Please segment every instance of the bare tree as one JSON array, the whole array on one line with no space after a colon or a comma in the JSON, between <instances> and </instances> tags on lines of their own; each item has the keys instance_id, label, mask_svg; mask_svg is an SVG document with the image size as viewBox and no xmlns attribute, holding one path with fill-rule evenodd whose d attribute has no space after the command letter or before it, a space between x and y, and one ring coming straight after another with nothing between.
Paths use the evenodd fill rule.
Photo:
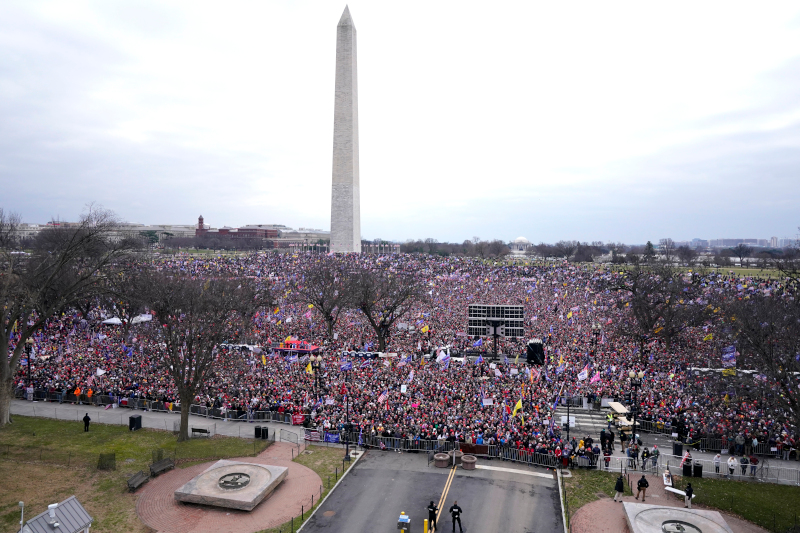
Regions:
<instances>
[{"instance_id":1,"label":"bare tree","mask_svg":"<svg viewBox=\"0 0 800 533\"><path fill-rule=\"evenodd\" d=\"M798 286L796 282L790 282L784 292L771 295L755 294L746 299L732 299L727 306L730 323L741 359L737 364L757 369L761 375L766 377L772 400L782 404L784 412L792 425L800 428L800 392L797 385L797 376L800 371L800 363L797 356L800 351L800 304L798 298Z\"/></svg>"},{"instance_id":2,"label":"bare tree","mask_svg":"<svg viewBox=\"0 0 800 533\"><path fill-rule=\"evenodd\" d=\"M334 257L321 256L318 260L310 264L301 271L301 278L294 281L292 292L293 300L303 304L312 305L315 312L321 315L326 324L328 339L333 340L333 330L342 311L350 306L350 292L349 275L346 263Z\"/></svg>"},{"instance_id":3,"label":"bare tree","mask_svg":"<svg viewBox=\"0 0 800 533\"><path fill-rule=\"evenodd\" d=\"M670 238L664 238L659 240L659 250L660 254L664 257L664 261L671 265L675 257L676 251L676 246L674 241Z\"/></svg>"},{"instance_id":4,"label":"bare tree","mask_svg":"<svg viewBox=\"0 0 800 533\"><path fill-rule=\"evenodd\" d=\"M686 265L691 267L697 258L698 254L696 250L691 248L687 245L681 245L676 250L676 254L680 261Z\"/></svg>"},{"instance_id":5,"label":"bare tree","mask_svg":"<svg viewBox=\"0 0 800 533\"><path fill-rule=\"evenodd\" d=\"M385 351L387 339L392 325L409 312L413 304L425 299L425 287L419 277L399 272L394 272L387 270L373 270L363 267L352 275L349 289L354 307L360 310L365 316L378 337L379 351Z\"/></svg>"},{"instance_id":6,"label":"bare tree","mask_svg":"<svg viewBox=\"0 0 800 533\"><path fill-rule=\"evenodd\" d=\"M623 334L638 341L642 350L646 339L662 338L669 347L684 330L699 325L709 314L707 302L702 299L702 289L699 282L700 277L683 273L668 264L656 264L652 266L637 266L614 277L599 282L599 289L615 291L621 295L617 305L629 312L632 320L623 323L621 330Z\"/></svg>"},{"instance_id":7,"label":"bare tree","mask_svg":"<svg viewBox=\"0 0 800 533\"><path fill-rule=\"evenodd\" d=\"M509 247L502 241L497 239L488 243L487 250L489 256L496 258L502 257L508 254L510 251Z\"/></svg>"},{"instance_id":8,"label":"bare tree","mask_svg":"<svg viewBox=\"0 0 800 533\"><path fill-rule=\"evenodd\" d=\"M578 241L569 241L563 240L558 242L554 246L554 251L557 256L569 260L575 252L578 247Z\"/></svg>"},{"instance_id":9,"label":"bare tree","mask_svg":"<svg viewBox=\"0 0 800 533\"><path fill-rule=\"evenodd\" d=\"M741 266L745 266L743 261L745 257L749 257L752 252L752 248L744 243L740 243L730 250L734 256L739 258L740 264Z\"/></svg>"},{"instance_id":10,"label":"bare tree","mask_svg":"<svg viewBox=\"0 0 800 533\"><path fill-rule=\"evenodd\" d=\"M4 310L0 325L0 354L10 354L0 358L0 426L9 423L10 402L13 397L12 380L17 369L27 340L38 330L42 329L47 319L70 308L78 302L94 298L106 292L109 280L125 268L123 258L139 245L138 240L114 239L117 220L112 212L90 204L87 211L74 226L49 228L41 231L34 240L30 254L16 250L16 238L20 217L0 211L0 304Z\"/></svg>"},{"instance_id":11,"label":"bare tree","mask_svg":"<svg viewBox=\"0 0 800 533\"><path fill-rule=\"evenodd\" d=\"M188 418L191 405L201 385L209 379L217 367L221 356L217 349L223 341L233 340L250 328L255 312L271 302L266 290L256 288L255 282L249 278L231 279L193 279L164 272L150 274L147 293L143 297L154 314L154 321L142 328L142 334L150 337L159 351L154 357L162 361L163 368L170 376L178 392L181 408L180 430L178 441L188 440Z\"/></svg>"}]
</instances>

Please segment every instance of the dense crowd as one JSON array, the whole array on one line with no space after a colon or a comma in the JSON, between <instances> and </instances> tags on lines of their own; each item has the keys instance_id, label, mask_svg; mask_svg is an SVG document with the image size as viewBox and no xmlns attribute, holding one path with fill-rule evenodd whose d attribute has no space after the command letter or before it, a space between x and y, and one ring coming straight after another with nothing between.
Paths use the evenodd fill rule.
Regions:
<instances>
[{"instance_id":1,"label":"dense crowd","mask_svg":"<svg viewBox=\"0 0 800 533\"><path fill-rule=\"evenodd\" d=\"M325 428L342 429L349 407L349 420L365 433L424 439L458 439L474 443L501 444L538 452L560 454L565 444L552 416L557 396L620 397L629 390L628 371L644 371L644 382L637 396L642 419L671 424L692 439L704 437L724 438L737 443L766 442L777 448L793 449L798 435L769 385L747 376L753 383L721 391L719 374L696 369L720 367L720 344L707 339L718 328L714 321L688 330L669 346L653 340L643 354L636 339L621 334L631 318L618 293L597 288L620 273L598 265L554 264L543 266L424 255L344 256L339 261L413 273L424 281L429 300L415 304L391 330L387 350L398 357L368 360L352 359L353 369L343 372L341 351L376 350L375 334L359 310L343 311L332 338L328 338L324 322L313 307L292 300L291 289L317 254L269 254L203 259L180 256L155 261L148 268L175 270L197 278L251 276L269 283L278 297L277 307L259 312L247 337L229 339L231 344L245 343L262 347L260 352L223 348L215 374L206 382L195 403L227 410L246 411L267 410L306 414L307 424ZM171 404L177 400L177 393L164 367L159 347L141 329L154 326L147 322L131 326L102 324L113 315L113 309L94 307L84 316L80 311L49 318L45 330L36 335L31 380L26 366L20 366L14 385L63 394L72 393L155 399ZM467 307L472 303L524 305L526 337L499 339L499 360L490 362L491 341L467 336ZM780 281L709 273L701 280L705 296L721 297L780 290ZM321 347L323 363L316 376L307 371L308 358L291 358L271 350L290 336ZM530 367L525 361L525 342L535 336L545 341L546 365Z\"/></svg>"}]
</instances>

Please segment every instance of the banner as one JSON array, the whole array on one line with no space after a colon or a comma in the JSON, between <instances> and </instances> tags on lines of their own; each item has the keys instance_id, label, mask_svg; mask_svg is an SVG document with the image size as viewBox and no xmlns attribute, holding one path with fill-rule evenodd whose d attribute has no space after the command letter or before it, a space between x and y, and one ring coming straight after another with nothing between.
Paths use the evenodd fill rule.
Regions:
<instances>
[{"instance_id":1,"label":"banner","mask_svg":"<svg viewBox=\"0 0 800 533\"><path fill-rule=\"evenodd\" d=\"M735 346L731 345L723 349L721 357L722 361L722 368L732 368L736 366L736 350Z\"/></svg>"},{"instance_id":2,"label":"banner","mask_svg":"<svg viewBox=\"0 0 800 533\"><path fill-rule=\"evenodd\" d=\"M355 351L344 351L340 354L345 357L350 356L348 357L365 358L371 359L378 358L381 354L381 352L356 351Z\"/></svg>"},{"instance_id":3,"label":"banner","mask_svg":"<svg viewBox=\"0 0 800 533\"><path fill-rule=\"evenodd\" d=\"M304 420L304 415L302 414L293 414L292 417L292 425L302 425Z\"/></svg>"},{"instance_id":4,"label":"banner","mask_svg":"<svg viewBox=\"0 0 800 533\"><path fill-rule=\"evenodd\" d=\"M338 434L334 434L325 432L324 437L324 441L326 442L335 443L339 443L340 441L340 435Z\"/></svg>"}]
</instances>

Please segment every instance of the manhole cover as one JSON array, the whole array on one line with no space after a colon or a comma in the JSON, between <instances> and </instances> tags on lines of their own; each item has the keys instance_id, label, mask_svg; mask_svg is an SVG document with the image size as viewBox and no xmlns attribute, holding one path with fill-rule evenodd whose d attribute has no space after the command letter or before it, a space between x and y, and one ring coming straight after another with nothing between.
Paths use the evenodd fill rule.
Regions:
<instances>
[{"instance_id":1,"label":"manhole cover","mask_svg":"<svg viewBox=\"0 0 800 533\"><path fill-rule=\"evenodd\" d=\"M313 451L307 451L309 450L302 452L302 454L313 454Z\"/></svg>"},{"instance_id":2,"label":"manhole cover","mask_svg":"<svg viewBox=\"0 0 800 533\"><path fill-rule=\"evenodd\" d=\"M600 498L608 498L610 497L606 494L601 492L596 493L596 495Z\"/></svg>"},{"instance_id":3,"label":"manhole cover","mask_svg":"<svg viewBox=\"0 0 800 533\"><path fill-rule=\"evenodd\" d=\"M323 514L323 516L327 517L331 517L335 515L335 511L329 510L331 511L325 511Z\"/></svg>"}]
</instances>

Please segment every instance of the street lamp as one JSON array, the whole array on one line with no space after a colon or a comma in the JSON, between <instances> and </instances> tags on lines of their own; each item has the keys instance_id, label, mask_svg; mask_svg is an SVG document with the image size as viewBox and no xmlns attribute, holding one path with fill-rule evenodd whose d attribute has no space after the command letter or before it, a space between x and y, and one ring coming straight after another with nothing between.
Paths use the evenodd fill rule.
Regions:
<instances>
[{"instance_id":1,"label":"street lamp","mask_svg":"<svg viewBox=\"0 0 800 533\"><path fill-rule=\"evenodd\" d=\"M19 504L18 504L21 510L20 529L21 532L23 527L24 521L24 502L20 500Z\"/></svg>"},{"instance_id":2,"label":"street lamp","mask_svg":"<svg viewBox=\"0 0 800 533\"><path fill-rule=\"evenodd\" d=\"M345 370L345 382L346 402L346 411L345 434L345 439L346 449L345 460L350 462L349 439L351 428L349 417L349 391L346 386L349 382L349 370Z\"/></svg>"},{"instance_id":3,"label":"street lamp","mask_svg":"<svg viewBox=\"0 0 800 533\"><path fill-rule=\"evenodd\" d=\"M644 375L643 371L636 372L632 370L629 373L630 382L633 389L632 409L633 419L633 423L632 438L635 443L636 436L636 417L638 410L637 395L637 391L641 386Z\"/></svg>"},{"instance_id":4,"label":"street lamp","mask_svg":"<svg viewBox=\"0 0 800 533\"><path fill-rule=\"evenodd\" d=\"M32 338L28 338L26 341L27 360L28 374L28 383L32 388L32 380L31 373L33 348L34 342Z\"/></svg>"}]
</instances>

